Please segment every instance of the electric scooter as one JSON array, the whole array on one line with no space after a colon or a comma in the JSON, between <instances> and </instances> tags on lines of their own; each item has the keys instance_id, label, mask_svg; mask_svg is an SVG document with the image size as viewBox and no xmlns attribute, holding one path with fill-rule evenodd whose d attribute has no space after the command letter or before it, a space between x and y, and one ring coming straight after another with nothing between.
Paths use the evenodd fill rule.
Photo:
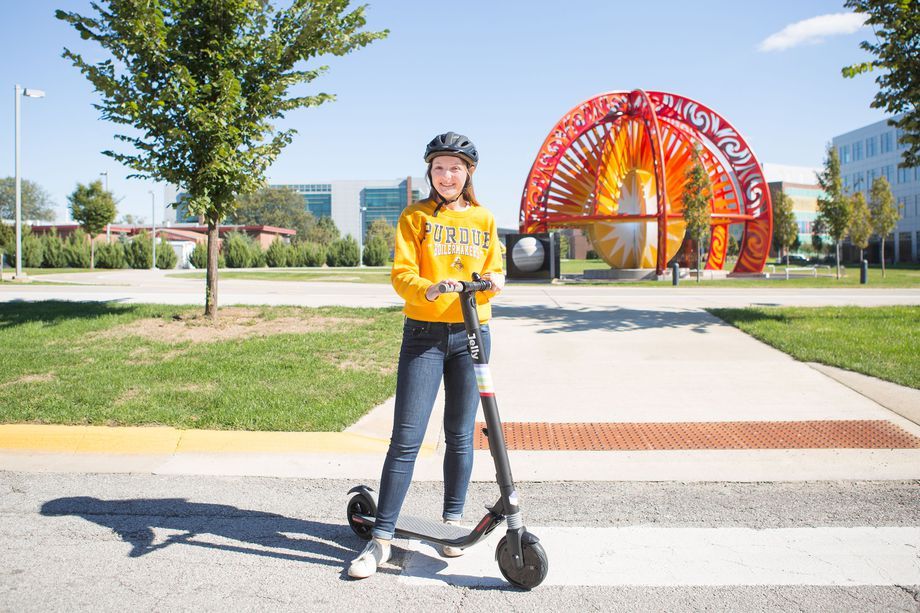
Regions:
<instances>
[{"instance_id":1,"label":"electric scooter","mask_svg":"<svg viewBox=\"0 0 920 613\"><path fill-rule=\"evenodd\" d=\"M472 282L460 282L462 289L454 290L443 282L439 288L442 293L453 291L460 293L461 307L468 340L468 348L474 364L486 426L483 431L489 441L490 452L495 465L500 497L472 530L417 517L400 515L395 528L395 536L401 538L413 538L464 549L472 546L483 540L503 521L507 522L506 534L497 545L495 556L502 574L508 582L517 587L528 590L538 586L545 578L548 571L548 557L538 538L526 530L519 507L519 499L514 484L487 360L483 349L480 325L476 304L476 292L491 289L491 283L474 273ZM371 540L377 506L377 498L373 488L361 484L348 491L353 495L346 506L348 523L357 536L365 540Z\"/></svg>"}]
</instances>

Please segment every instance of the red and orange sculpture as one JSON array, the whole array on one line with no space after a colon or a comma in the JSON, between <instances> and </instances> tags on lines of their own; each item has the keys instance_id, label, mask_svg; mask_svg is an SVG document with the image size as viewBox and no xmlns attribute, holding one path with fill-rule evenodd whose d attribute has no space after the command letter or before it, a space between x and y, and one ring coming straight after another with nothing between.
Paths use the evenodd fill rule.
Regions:
<instances>
[{"instance_id":1,"label":"red and orange sculpture","mask_svg":"<svg viewBox=\"0 0 920 613\"><path fill-rule=\"evenodd\" d=\"M744 139L723 117L699 103L672 93L636 90L629 92L611 92L594 97L569 111L554 127L543 144L527 178L520 209L520 232L535 233L563 227L581 227L586 231L596 252L613 268L654 268L661 275L684 241L685 230L682 195L687 171L698 160L707 170L711 184L711 236L706 269L723 269L726 259L730 224L744 224L740 252L732 273L761 273L767 259L772 235L771 197L760 165Z\"/></svg>"}]
</instances>

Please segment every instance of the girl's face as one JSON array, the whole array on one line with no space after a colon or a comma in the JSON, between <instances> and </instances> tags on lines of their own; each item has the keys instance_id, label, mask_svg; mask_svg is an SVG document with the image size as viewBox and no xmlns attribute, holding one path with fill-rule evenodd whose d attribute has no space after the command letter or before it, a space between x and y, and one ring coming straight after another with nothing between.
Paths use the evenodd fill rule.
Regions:
<instances>
[{"instance_id":1,"label":"girl's face","mask_svg":"<svg viewBox=\"0 0 920 613\"><path fill-rule=\"evenodd\" d=\"M469 171L465 162L459 157L445 155L433 158L431 165L431 175L434 188L447 200L452 200L460 195L465 184Z\"/></svg>"}]
</instances>

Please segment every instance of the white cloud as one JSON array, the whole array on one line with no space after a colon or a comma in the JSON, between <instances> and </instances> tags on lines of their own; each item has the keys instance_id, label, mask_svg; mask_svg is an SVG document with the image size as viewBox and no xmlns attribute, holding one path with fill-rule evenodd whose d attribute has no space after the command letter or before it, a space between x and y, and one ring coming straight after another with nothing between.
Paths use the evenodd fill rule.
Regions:
<instances>
[{"instance_id":1,"label":"white cloud","mask_svg":"<svg viewBox=\"0 0 920 613\"><path fill-rule=\"evenodd\" d=\"M764 52L780 51L804 44L814 44L823 42L824 38L830 36L848 34L855 32L863 26L867 16L854 13L834 13L815 17L796 22L771 35L761 42L757 49Z\"/></svg>"}]
</instances>

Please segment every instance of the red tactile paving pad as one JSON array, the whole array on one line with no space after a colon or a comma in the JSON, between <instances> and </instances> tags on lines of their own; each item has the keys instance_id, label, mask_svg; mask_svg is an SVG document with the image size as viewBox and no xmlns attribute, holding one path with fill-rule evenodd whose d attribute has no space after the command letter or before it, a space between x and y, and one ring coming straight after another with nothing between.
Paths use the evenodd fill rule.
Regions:
<instances>
[{"instance_id":1,"label":"red tactile paving pad","mask_svg":"<svg viewBox=\"0 0 920 613\"><path fill-rule=\"evenodd\" d=\"M693 450L716 449L816 449L820 448L903 449L920 448L920 438L885 420L832 420L824 421L616 423L548 423L520 422L504 423L503 430L508 450L591 450L598 451L621 450ZM488 449L488 440L483 434L484 423L476 422L475 449Z\"/></svg>"}]
</instances>

